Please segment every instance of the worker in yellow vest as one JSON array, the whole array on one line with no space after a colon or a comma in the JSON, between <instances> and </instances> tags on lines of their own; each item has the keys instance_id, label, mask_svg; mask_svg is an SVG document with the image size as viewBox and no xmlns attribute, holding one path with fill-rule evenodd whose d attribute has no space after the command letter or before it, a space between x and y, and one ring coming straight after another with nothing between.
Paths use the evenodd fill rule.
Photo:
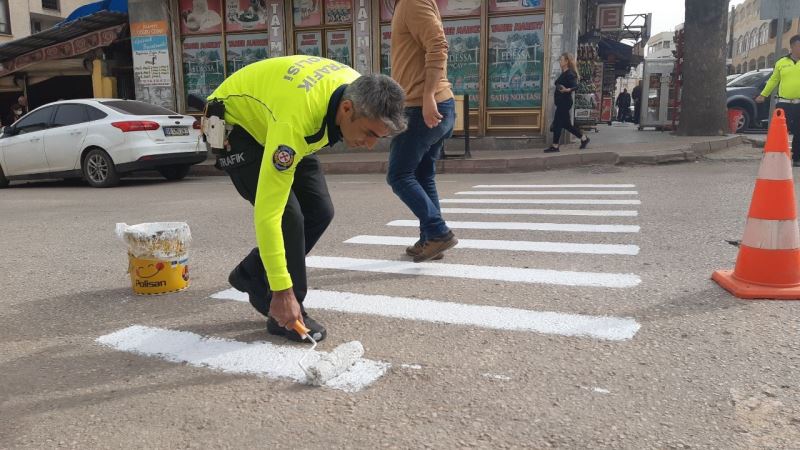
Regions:
<instances>
[{"instance_id":1,"label":"worker in yellow vest","mask_svg":"<svg viewBox=\"0 0 800 450\"><path fill-rule=\"evenodd\" d=\"M792 149L793 166L800 167L800 33L790 38L791 53L781 58L776 62L773 72L761 94L755 99L759 103L763 103L776 87L778 87L777 107L784 110L789 131L793 134Z\"/></svg>"},{"instance_id":2,"label":"worker in yellow vest","mask_svg":"<svg viewBox=\"0 0 800 450\"><path fill-rule=\"evenodd\" d=\"M217 167L227 172L238 192L254 206L254 221L257 246L230 274L229 281L234 288L248 293L251 304L266 317L268 332L298 341L304 339L290 327L298 319L316 340L325 339L326 329L307 315L302 305L307 292L305 256L314 246L332 220L333 207L316 151L342 140L350 147L372 148L379 138L387 137L405 130L404 92L396 82L383 75L361 75L350 67L328 59L300 55L267 59L244 67L227 78L208 98L207 116L217 131L225 129L226 143L217 146ZM204 127L212 147L223 140Z\"/></svg>"}]
</instances>

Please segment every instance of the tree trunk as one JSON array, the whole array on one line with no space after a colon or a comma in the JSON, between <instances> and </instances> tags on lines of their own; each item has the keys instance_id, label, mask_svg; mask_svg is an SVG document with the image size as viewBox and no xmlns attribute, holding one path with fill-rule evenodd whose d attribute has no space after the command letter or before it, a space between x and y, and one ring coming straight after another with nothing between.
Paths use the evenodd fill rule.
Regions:
<instances>
[{"instance_id":1,"label":"tree trunk","mask_svg":"<svg viewBox=\"0 0 800 450\"><path fill-rule=\"evenodd\" d=\"M725 82L726 73L727 37L727 21L729 0L685 0L685 7L683 80L680 119L678 134L692 136L711 136L727 134L727 116Z\"/></svg>"}]
</instances>

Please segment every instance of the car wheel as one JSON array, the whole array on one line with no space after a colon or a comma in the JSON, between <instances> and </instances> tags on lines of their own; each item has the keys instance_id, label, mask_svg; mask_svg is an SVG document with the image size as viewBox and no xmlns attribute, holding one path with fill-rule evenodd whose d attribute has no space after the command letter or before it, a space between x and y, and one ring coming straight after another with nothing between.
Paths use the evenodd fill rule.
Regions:
<instances>
[{"instance_id":1,"label":"car wheel","mask_svg":"<svg viewBox=\"0 0 800 450\"><path fill-rule=\"evenodd\" d=\"M0 188L4 188L9 186L10 181L6 178L2 169L2 167L0 167Z\"/></svg>"},{"instance_id":2,"label":"car wheel","mask_svg":"<svg viewBox=\"0 0 800 450\"><path fill-rule=\"evenodd\" d=\"M101 149L92 149L86 156L83 163L83 174L85 179L92 187L103 188L116 186L119 182L119 175L117 172L113 161L107 153Z\"/></svg>"},{"instance_id":3,"label":"car wheel","mask_svg":"<svg viewBox=\"0 0 800 450\"><path fill-rule=\"evenodd\" d=\"M190 170L191 165L173 165L161 167L157 169L160 174L168 180L180 180L186 177Z\"/></svg>"},{"instance_id":4,"label":"car wheel","mask_svg":"<svg viewBox=\"0 0 800 450\"><path fill-rule=\"evenodd\" d=\"M750 113L746 109L742 108L735 108L730 109L741 111L741 115L737 123L736 128L736 133L742 133L746 130L751 127L752 119Z\"/></svg>"}]
</instances>

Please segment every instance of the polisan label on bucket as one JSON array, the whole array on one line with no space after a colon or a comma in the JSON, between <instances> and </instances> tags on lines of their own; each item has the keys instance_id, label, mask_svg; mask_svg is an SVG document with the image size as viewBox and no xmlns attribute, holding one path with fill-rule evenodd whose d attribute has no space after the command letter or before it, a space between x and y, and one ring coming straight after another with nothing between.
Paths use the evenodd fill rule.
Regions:
<instances>
[{"instance_id":1,"label":"polisan label on bucket","mask_svg":"<svg viewBox=\"0 0 800 450\"><path fill-rule=\"evenodd\" d=\"M185 289L189 286L188 253L188 247L191 240L191 234L187 223L181 222L158 222L133 225L118 223L116 227L117 235L128 244L129 272L134 293L140 295L155 295L180 291Z\"/></svg>"},{"instance_id":2,"label":"polisan label on bucket","mask_svg":"<svg viewBox=\"0 0 800 450\"><path fill-rule=\"evenodd\" d=\"M180 291L186 289L189 285L188 258L184 256L171 260L149 259L140 259L129 255L131 280L134 293L141 295L154 295Z\"/></svg>"}]
</instances>

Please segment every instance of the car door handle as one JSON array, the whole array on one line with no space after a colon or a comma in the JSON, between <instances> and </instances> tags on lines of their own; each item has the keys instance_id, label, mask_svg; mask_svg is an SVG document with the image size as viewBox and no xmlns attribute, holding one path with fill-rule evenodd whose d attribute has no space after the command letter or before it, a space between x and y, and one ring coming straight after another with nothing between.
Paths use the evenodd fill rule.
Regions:
<instances>
[{"instance_id":1,"label":"car door handle","mask_svg":"<svg viewBox=\"0 0 800 450\"><path fill-rule=\"evenodd\" d=\"M74 136L78 135L80 135L83 133L80 131L74 131L76 132L71 132L70 135Z\"/></svg>"},{"instance_id":2,"label":"car door handle","mask_svg":"<svg viewBox=\"0 0 800 450\"><path fill-rule=\"evenodd\" d=\"M41 138L33 138L28 141L30 142L37 142L41 140Z\"/></svg>"}]
</instances>

